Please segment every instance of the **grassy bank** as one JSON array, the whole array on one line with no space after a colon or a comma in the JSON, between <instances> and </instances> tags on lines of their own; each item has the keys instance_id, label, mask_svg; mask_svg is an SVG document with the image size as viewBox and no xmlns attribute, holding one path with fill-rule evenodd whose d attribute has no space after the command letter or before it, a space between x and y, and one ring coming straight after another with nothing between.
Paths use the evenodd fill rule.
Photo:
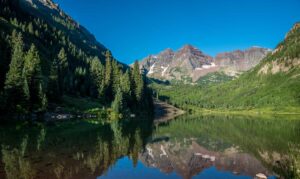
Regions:
<instances>
[{"instance_id":1,"label":"grassy bank","mask_svg":"<svg viewBox=\"0 0 300 179\"><path fill-rule=\"evenodd\" d=\"M270 114L283 115L300 115L300 108L294 107L290 107L292 108L286 108L278 110L279 109L269 108L263 108L244 110L246 109L236 110L217 109L209 109L199 108L192 110L198 113L212 113L217 114L215 113L226 114L230 114L249 115L266 115Z\"/></svg>"}]
</instances>

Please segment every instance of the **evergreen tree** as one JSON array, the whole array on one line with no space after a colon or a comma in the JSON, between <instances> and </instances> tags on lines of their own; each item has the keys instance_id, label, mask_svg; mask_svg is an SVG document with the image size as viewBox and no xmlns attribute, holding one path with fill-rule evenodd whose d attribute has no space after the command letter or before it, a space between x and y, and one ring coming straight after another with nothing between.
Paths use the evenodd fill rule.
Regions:
<instances>
[{"instance_id":1,"label":"evergreen tree","mask_svg":"<svg viewBox=\"0 0 300 179\"><path fill-rule=\"evenodd\" d=\"M99 97L103 95L104 86L103 82L104 78L104 72L103 74L104 68L99 59L97 58L99 57L96 57L91 61L90 66L90 71L92 79L92 87L91 92L92 96L97 97Z\"/></svg>"},{"instance_id":2,"label":"evergreen tree","mask_svg":"<svg viewBox=\"0 0 300 179\"><path fill-rule=\"evenodd\" d=\"M38 110L45 107L41 107L44 94L43 95L44 91L42 88L43 84L43 78L41 68L41 63L39 55L37 50L34 44L32 44L31 47L25 56L25 59L23 71L23 75L27 82L29 87L30 101L30 110Z\"/></svg>"},{"instance_id":3,"label":"evergreen tree","mask_svg":"<svg viewBox=\"0 0 300 179\"><path fill-rule=\"evenodd\" d=\"M123 94L121 90L122 89L118 89L116 94L115 97L114 101L112 103L111 107L114 112L118 114L119 114L123 113L125 108L124 107Z\"/></svg>"},{"instance_id":4,"label":"evergreen tree","mask_svg":"<svg viewBox=\"0 0 300 179\"><path fill-rule=\"evenodd\" d=\"M58 64L57 60L54 60L50 68L50 74L48 80L48 89L47 93L49 98L49 100L54 101L59 101L61 93L60 92L58 80Z\"/></svg>"},{"instance_id":5,"label":"evergreen tree","mask_svg":"<svg viewBox=\"0 0 300 179\"><path fill-rule=\"evenodd\" d=\"M31 21L28 25L28 32L31 34L35 33L34 32L33 25Z\"/></svg>"},{"instance_id":6,"label":"evergreen tree","mask_svg":"<svg viewBox=\"0 0 300 179\"><path fill-rule=\"evenodd\" d=\"M122 90L123 93L129 96L131 96L131 88L130 75L129 70L125 70L127 71L121 76L120 82L120 86Z\"/></svg>"},{"instance_id":7,"label":"evergreen tree","mask_svg":"<svg viewBox=\"0 0 300 179\"><path fill-rule=\"evenodd\" d=\"M127 71L121 76L120 83L120 87L124 95L124 100L125 100L127 105L130 106L134 105L131 103L133 103L132 96L132 90L131 88L132 84L131 86L130 75L129 70L125 70Z\"/></svg>"},{"instance_id":8,"label":"evergreen tree","mask_svg":"<svg viewBox=\"0 0 300 179\"><path fill-rule=\"evenodd\" d=\"M11 62L9 66L9 70L6 76L5 87L4 87L7 98L7 107L10 109L16 109L16 107L20 110L26 110L26 106L29 94L27 88L28 90L28 84L26 80L27 79L24 79L22 74L24 62L23 41L22 34L20 33L19 32L16 36L16 32L13 32L12 38L13 46L11 60Z\"/></svg>"},{"instance_id":9,"label":"evergreen tree","mask_svg":"<svg viewBox=\"0 0 300 179\"><path fill-rule=\"evenodd\" d=\"M31 47L27 53L26 52L24 66L23 70L23 74L25 78L26 78L29 83L29 86L33 85L34 80L42 80L41 63L39 55L37 50L34 44L32 44Z\"/></svg>"},{"instance_id":10,"label":"evergreen tree","mask_svg":"<svg viewBox=\"0 0 300 179\"><path fill-rule=\"evenodd\" d=\"M112 59L110 51L106 51L105 56L106 60L105 67L105 85L107 86L111 85L112 69Z\"/></svg>"},{"instance_id":11,"label":"evergreen tree","mask_svg":"<svg viewBox=\"0 0 300 179\"><path fill-rule=\"evenodd\" d=\"M67 74L68 72L68 61L66 53L64 48L62 48L58 54L58 75L59 87L61 95L63 94L66 89L66 85L65 84L67 83L66 80L68 76Z\"/></svg>"},{"instance_id":12,"label":"evergreen tree","mask_svg":"<svg viewBox=\"0 0 300 179\"><path fill-rule=\"evenodd\" d=\"M114 96L117 92L118 88L120 88L120 79L122 72L120 68L115 60L113 60L112 63L112 86L113 94Z\"/></svg>"},{"instance_id":13,"label":"evergreen tree","mask_svg":"<svg viewBox=\"0 0 300 179\"><path fill-rule=\"evenodd\" d=\"M48 101L46 95L42 86L42 83L39 83L38 92L38 102L37 106L38 106L37 110L40 111L45 111L47 109L47 105Z\"/></svg>"},{"instance_id":14,"label":"evergreen tree","mask_svg":"<svg viewBox=\"0 0 300 179\"><path fill-rule=\"evenodd\" d=\"M24 57L23 49L23 45L24 47L22 36L20 33L15 36L15 32L13 32L12 38L13 46L12 53L11 62L9 66L9 70L6 76L5 87L6 89L10 89L15 87L19 87L23 85L22 72L24 62L23 55Z\"/></svg>"},{"instance_id":15,"label":"evergreen tree","mask_svg":"<svg viewBox=\"0 0 300 179\"><path fill-rule=\"evenodd\" d=\"M140 72L139 65L138 61L135 61L133 69L132 78L134 83L134 87L135 97L138 103L139 102L140 102L142 98L143 94L144 86L144 82L142 76Z\"/></svg>"},{"instance_id":16,"label":"evergreen tree","mask_svg":"<svg viewBox=\"0 0 300 179\"><path fill-rule=\"evenodd\" d=\"M26 109L27 111L28 107L28 105L31 105L29 104L30 100L29 102L31 96L30 95L30 91L27 79L25 78L23 78L24 82L23 86L24 100L24 105L25 105L27 106Z\"/></svg>"},{"instance_id":17,"label":"evergreen tree","mask_svg":"<svg viewBox=\"0 0 300 179\"><path fill-rule=\"evenodd\" d=\"M106 51L105 55L106 59L105 68L105 78L104 82L105 86L105 95L107 102L110 102L113 98L112 80L112 60L111 53L108 51Z\"/></svg>"}]
</instances>

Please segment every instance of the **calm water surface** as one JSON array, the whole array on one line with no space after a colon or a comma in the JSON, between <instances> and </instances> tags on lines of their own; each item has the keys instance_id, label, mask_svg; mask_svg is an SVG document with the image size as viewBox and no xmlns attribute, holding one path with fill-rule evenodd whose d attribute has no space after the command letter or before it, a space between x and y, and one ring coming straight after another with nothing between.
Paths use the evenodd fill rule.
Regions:
<instances>
[{"instance_id":1,"label":"calm water surface","mask_svg":"<svg viewBox=\"0 0 300 179\"><path fill-rule=\"evenodd\" d=\"M0 141L1 145L0 178L16 179L21 178L114 178L130 179L135 178L237 178L245 179L252 178L258 173L262 173L271 178L292 178L295 174L295 163L299 162L300 128L300 120L298 116L275 116L258 117L185 115L183 115L167 123L155 125L150 120L129 121L125 120L101 123L90 121L82 121L62 122L51 124L37 123L33 124L23 123L1 125L0 130Z\"/></svg>"}]
</instances>

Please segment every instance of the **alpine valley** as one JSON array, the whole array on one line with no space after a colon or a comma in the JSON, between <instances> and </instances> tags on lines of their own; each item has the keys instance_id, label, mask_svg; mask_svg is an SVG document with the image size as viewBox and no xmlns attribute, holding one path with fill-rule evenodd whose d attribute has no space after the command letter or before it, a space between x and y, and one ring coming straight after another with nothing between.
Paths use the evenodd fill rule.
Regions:
<instances>
[{"instance_id":1,"label":"alpine valley","mask_svg":"<svg viewBox=\"0 0 300 179\"><path fill-rule=\"evenodd\" d=\"M40 0L0 0L0 179L84 179L95 178L166 179L216 178L243 179L300 179L300 23L299 2L291 0L269 2L257 0L232 1L212 0L206 1L184 0L169 1L125 0L94 1ZM169 48L155 55L150 55L133 63L127 60L146 56L145 49L163 49L189 43L197 44L199 37L203 40L206 53L191 45L186 45L177 50ZM249 48L217 53L214 57L209 55L217 49L227 49L232 45ZM255 46L254 42L272 49ZM84 24L90 28L91 32L80 24ZM76 17L77 21L70 16Z\"/></svg>"},{"instance_id":2,"label":"alpine valley","mask_svg":"<svg viewBox=\"0 0 300 179\"><path fill-rule=\"evenodd\" d=\"M196 107L196 110L203 109L231 112L229 111L256 112L279 113L295 113L299 114L300 108L300 58L300 24L296 23L286 35L285 39L276 46L275 50L271 51L267 49L256 48L252 48L244 52L238 51L231 53L224 53L217 55L215 59L203 55L200 51L188 46L179 51L180 52L190 49L188 54L197 54L197 58L191 58L196 55L187 55L182 64L186 64L195 60L194 64L198 63L198 67L193 69L191 65L183 65L182 69L186 70L188 66L191 68L188 74L190 78L196 73L200 73L202 77L207 82L196 85L183 84L163 85L154 83L152 84L159 96L167 100L174 105L184 108L189 109ZM215 72L221 73L220 71L224 74L244 72L235 79L217 80L208 73ZM166 76L168 68L164 68L163 74L154 70L156 62L160 62L162 58L160 54L157 59L152 61L152 67L148 72L149 77L156 74L160 77ZM224 79L219 74L218 79ZM170 74L174 73L172 69Z\"/></svg>"}]
</instances>

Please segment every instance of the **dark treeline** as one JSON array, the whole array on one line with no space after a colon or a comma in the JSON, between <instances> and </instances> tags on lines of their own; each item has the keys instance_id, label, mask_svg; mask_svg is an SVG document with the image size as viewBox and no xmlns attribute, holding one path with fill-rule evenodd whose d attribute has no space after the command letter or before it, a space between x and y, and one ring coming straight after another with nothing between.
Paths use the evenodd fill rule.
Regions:
<instances>
[{"instance_id":1,"label":"dark treeline","mask_svg":"<svg viewBox=\"0 0 300 179\"><path fill-rule=\"evenodd\" d=\"M146 87L144 78L139 69L138 63L135 63L132 69L118 62L114 59L109 51L96 42L86 42L85 36L79 37L74 37L77 33L82 35L81 29L69 19L62 16L53 15L51 20L46 20L32 15L23 10L17 0L0 0L0 91L0 106L1 114L12 112L22 113L37 112L44 112L47 108L48 104L54 104L61 103L62 96L67 95L82 97L91 97L97 99L102 105L110 107L117 113L121 113L137 111L151 111L152 105L151 91ZM61 26L56 26L48 22L59 22Z\"/></svg>"}]
</instances>

